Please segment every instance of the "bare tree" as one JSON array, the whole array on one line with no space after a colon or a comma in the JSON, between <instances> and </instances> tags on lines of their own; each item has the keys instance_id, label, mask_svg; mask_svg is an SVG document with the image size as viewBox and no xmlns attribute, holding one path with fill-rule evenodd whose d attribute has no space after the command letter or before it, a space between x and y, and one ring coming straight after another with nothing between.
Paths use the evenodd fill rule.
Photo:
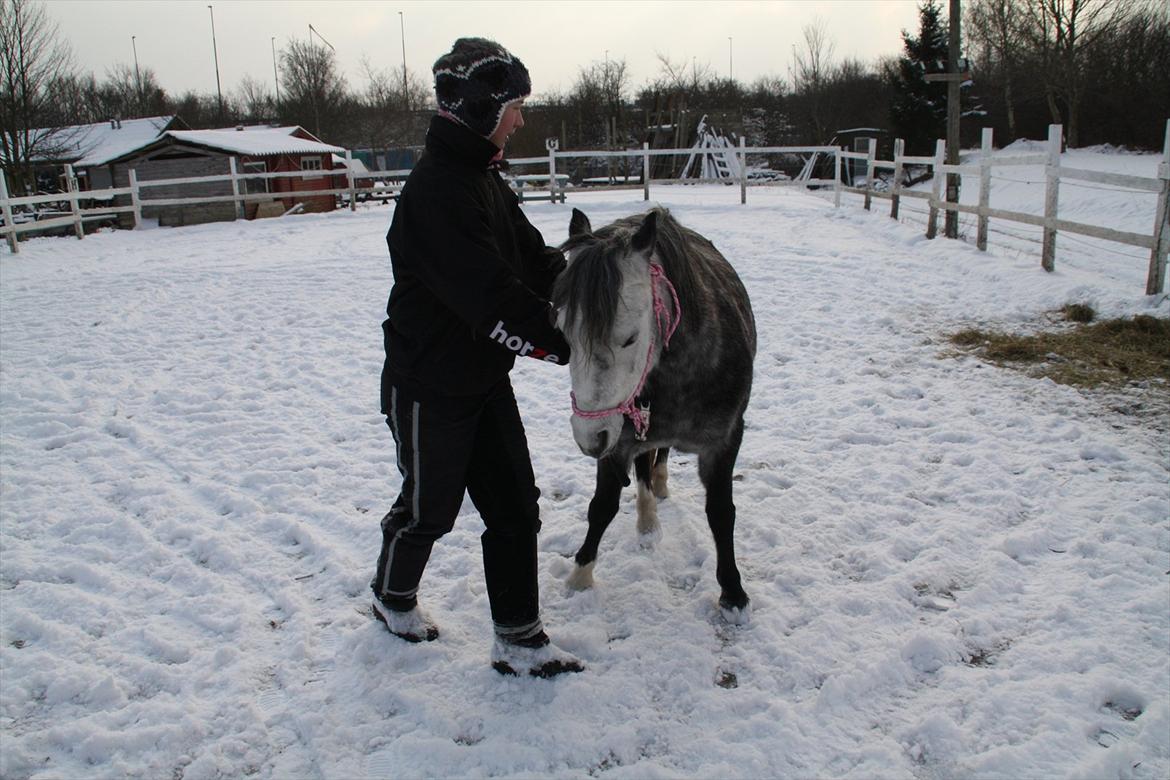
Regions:
<instances>
[{"instance_id":1,"label":"bare tree","mask_svg":"<svg viewBox=\"0 0 1170 780\"><path fill-rule=\"evenodd\" d=\"M1015 103L1016 99L1014 79L1026 41L1020 23L1022 15L1018 0L975 0L968 8L965 29L970 40L984 50L984 63L999 72L1002 85L1006 118L1010 141L1018 137Z\"/></svg>"},{"instance_id":2,"label":"bare tree","mask_svg":"<svg viewBox=\"0 0 1170 780\"><path fill-rule=\"evenodd\" d=\"M338 132L343 107L347 100L345 80L338 69L333 51L310 41L292 40L281 54L282 114L291 117L299 124L313 128L314 134L321 139L323 131L328 135Z\"/></svg>"},{"instance_id":3,"label":"bare tree","mask_svg":"<svg viewBox=\"0 0 1170 780\"><path fill-rule=\"evenodd\" d=\"M690 99L702 91L704 85L714 77L709 64L699 64L693 57L689 65L685 61L677 62L658 52L657 57L660 64L660 74L654 85L674 97L677 104L676 108L685 109Z\"/></svg>"},{"instance_id":4,"label":"bare tree","mask_svg":"<svg viewBox=\"0 0 1170 780\"><path fill-rule=\"evenodd\" d=\"M265 83L246 74L241 80L232 99L238 106L241 114L241 118L251 122L262 122L275 117L275 101L272 93L268 88Z\"/></svg>"},{"instance_id":5,"label":"bare tree","mask_svg":"<svg viewBox=\"0 0 1170 780\"><path fill-rule=\"evenodd\" d=\"M44 7L29 0L0 0L0 137L0 152L3 156L3 167L17 189L34 187L34 160L50 158L60 153L70 140L52 131L51 123L54 113L54 91L74 70L71 52L67 44L60 38L57 26L48 17Z\"/></svg>"},{"instance_id":6,"label":"bare tree","mask_svg":"<svg viewBox=\"0 0 1170 780\"><path fill-rule=\"evenodd\" d=\"M364 57L360 62L366 78L366 88L360 96L362 106L361 141L372 147L391 145L405 146L417 143L419 132L416 114L427 107L433 95L431 86L415 72L408 70L405 85L401 71L394 69L377 69Z\"/></svg>"},{"instance_id":7,"label":"bare tree","mask_svg":"<svg viewBox=\"0 0 1170 780\"><path fill-rule=\"evenodd\" d=\"M825 142L829 129L825 120L825 95L834 70L833 59L836 44L829 35L827 22L819 17L803 28L804 45L800 48L793 46L793 79L795 92L803 98L808 108L809 116L818 142Z\"/></svg>"},{"instance_id":8,"label":"bare tree","mask_svg":"<svg viewBox=\"0 0 1170 780\"><path fill-rule=\"evenodd\" d=\"M1053 122L1065 124L1067 144L1075 148L1079 143L1080 108L1084 97L1086 81L1085 65L1086 53L1101 39L1107 36L1132 13L1145 4L1144 0L1121 2L1114 0L1027 0L1026 13L1027 24L1026 33L1039 58L1047 103ZM1065 112L1061 111L1059 103L1064 103Z\"/></svg>"},{"instance_id":9,"label":"bare tree","mask_svg":"<svg viewBox=\"0 0 1170 780\"><path fill-rule=\"evenodd\" d=\"M575 83L567 98L568 103L576 110L580 135L585 142L598 145L607 140L612 144L623 140L612 137L614 125L624 128L625 103L630 85L628 69L625 60L607 60L603 62L595 61L579 69Z\"/></svg>"}]
</instances>

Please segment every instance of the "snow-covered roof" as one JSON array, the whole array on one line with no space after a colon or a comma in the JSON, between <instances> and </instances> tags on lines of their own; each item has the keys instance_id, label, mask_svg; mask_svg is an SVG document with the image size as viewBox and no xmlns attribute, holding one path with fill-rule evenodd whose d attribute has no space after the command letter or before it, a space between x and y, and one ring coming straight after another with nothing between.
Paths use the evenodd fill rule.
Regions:
<instances>
[{"instance_id":1,"label":"snow-covered roof","mask_svg":"<svg viewBox=\"0 0 1170 780\"><path fill-rule=\"evenodd\" d=\"M345 153L344 148L313 140L301 138L292 134L301 128L295 127L278 127L252 126L248 127L202 130L190 130L168 131L165 135L180 141L235 154L258 155L286 154Z\"/></svg>"},{"instance_id":2,"label":"snow-covered roof","mask_svg":"<svg viewBox=\"0 0 1170 780\"><path fill-rule=\"evenodd\" d=\"M369 169L363 161L356 157L351 158L352 168L355 174L369 173ZM332 164L335 169L337 167L346 168L346 161L344 156L336 154L332 154Z\"/></svg>"},{"instance_id":3,"label":"snow-covered roof","mask_svg":"<svg viewBox=\"0 0 1170 780\"><path fill-rule=\"evenodd\" d=\"M157 138L163 130L173 122L174 116L153 117L102 122L93 124L34 130L33 135L37 139L48 138L37 143L46 151L33 157L37 160L46 161L73 161L76 166L98 165L142 146Z\"/></svg>"}]
</instances>

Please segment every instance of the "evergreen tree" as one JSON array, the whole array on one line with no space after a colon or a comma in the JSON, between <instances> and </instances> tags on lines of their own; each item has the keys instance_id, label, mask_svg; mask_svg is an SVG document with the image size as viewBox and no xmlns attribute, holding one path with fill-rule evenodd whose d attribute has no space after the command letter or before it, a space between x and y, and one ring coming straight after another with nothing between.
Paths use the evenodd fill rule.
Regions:
<instances>
[{"instance_id":1,"label":"evergreen tree","mask_svg":"<svg viewBox=\"0 0 1170 780\"><path fill-rule=\"evenodd\" d=\"M905 52L899 59L889 75L894 95L890 108L891 125L895 136L905 139L907 153L921 155L932 153L934 141L946 135L947 87L945 82L925 82L925 74L943 72L947 67L948 49L947 30L941 18L941 9L935 0L928 0L919 7L919 29L917 37L904 30L902 34Z\"/></svg>"}]
</instances>

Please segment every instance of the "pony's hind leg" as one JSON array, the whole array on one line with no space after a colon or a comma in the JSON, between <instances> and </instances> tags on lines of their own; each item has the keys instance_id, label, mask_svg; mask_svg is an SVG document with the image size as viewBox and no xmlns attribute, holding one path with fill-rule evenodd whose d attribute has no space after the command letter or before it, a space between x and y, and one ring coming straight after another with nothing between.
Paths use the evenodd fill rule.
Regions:
<instances>
[{"instance_id":1,"label":"pony's hind leg","mask_svg":"<svg viewBox=\"0 0 1170 780\"><path fill-rule=\"evenodd\" d=\"M657 468L653 460L656 452L652 450L636 457L634 462L637 485L636 512L638 532L644 536L654 534L659 530L659 525L657 513L657 499L652 487L653 473Z\"/></svg>"},{"instance_id":2,"label":"pony's hind leg","mask_svg":"<svg viewBox=\"0 0 1170 780\"><path fill-rule=\"evenodd\" d=\"M742 586L740 574L736 565L733 540L736 511L732 496L733 470L743 432L743 423L741 417L736 431L727 447L716 451L701 453L699 459L699 475L706 489L706 511L708 522L713 534L717 554L716 577L721 589L719 605L724 616L729 622L738 623L746 622L750 614L748 609L749 599Z\"/></svg>"},{"instance_id":3,"label":"pony's hind leg","mask_svg":"<svg viewBox=\"0 0 1170 780\"><path fill-rule=\"evenodd\" d=\"M595 492L588 509L588 529L585 540L575 556L576 565L568 580L569 587L576 590L583 590L593 586L593 578L592 574L602 536L617 512L622 488L628 483L627 465L616 462L609 458L598 459Z\"/></svg>"},{"instance_id":4,"label":"pony's hind leg","mask_svg":"<svg viewBox=\"0 0 1170 780\"><path fill-rule=\"evenodd\" d=\"M670 447L664 447L657 450L655 459L651 474L650 486L654 496L660 499L665 498L669 496L669 490L667 485L668 477L668 470L667 465Z\"/></svg>"}]
</instances>

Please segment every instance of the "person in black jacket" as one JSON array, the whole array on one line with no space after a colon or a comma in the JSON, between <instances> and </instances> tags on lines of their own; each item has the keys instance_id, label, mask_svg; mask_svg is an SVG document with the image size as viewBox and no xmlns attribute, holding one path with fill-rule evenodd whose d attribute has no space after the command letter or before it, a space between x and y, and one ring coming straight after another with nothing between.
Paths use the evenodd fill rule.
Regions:
<instances>
[{"instance_id":1,"label":"person in black jacket","mask_svg":"<svg viewBox=\"0 0 1170 780\"><path fill-rule=\"evenodd\" d=\"M496 637L492 652L493 666L501 673L546 676L583 669L579 661L550 642L540 619L537 576L538 495L526 438L508 374L517 355L567 367L570 348L553 325L549 301L552 283L566 263L560 251L546 246L540 232L530 224L498 169L508 137L523 125L521 104L531 89L525 65L494 41L461 38L433 67L439 111L429 125L425 151L401 190L387 238L394 278L383 326L386 355L382 376L381 403L396 444L403 489L382 523L382 545L373 579L374 614L395 635L412 642L437 639L439 629L419 607L416 593L434 542L452 528L466 489L487 529L481 537L486 584Z\"/></svg>"}]
</instances>

